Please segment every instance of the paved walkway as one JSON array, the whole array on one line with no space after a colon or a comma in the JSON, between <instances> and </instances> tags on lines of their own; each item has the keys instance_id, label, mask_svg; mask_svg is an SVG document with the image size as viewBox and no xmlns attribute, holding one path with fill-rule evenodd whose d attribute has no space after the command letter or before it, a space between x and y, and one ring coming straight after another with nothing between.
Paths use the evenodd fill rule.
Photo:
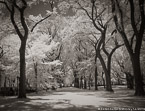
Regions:
<instances>
[{"instance_id":1,"label":"paved walkway","mask_svg":"<svg viewBox=\"0 0 145 111\"><path fill-rule=\"evenodd\" d=\"M84 90L73 88L66 88L58 89L57 91L44 93L30 95L29 94L27 99L18 99L15 97L0 97L0 111L96 111L96 109L103 108L110 108L110 110L112 110L111 108L145 108L145 98L143 97L136 97L132 96L134 92L132 91L134 90L129 90L123 87L117 87L113 89L116 91L113 93L108 92L101 90L103 91L94 91Z\"/></svg>"}]
</instances>

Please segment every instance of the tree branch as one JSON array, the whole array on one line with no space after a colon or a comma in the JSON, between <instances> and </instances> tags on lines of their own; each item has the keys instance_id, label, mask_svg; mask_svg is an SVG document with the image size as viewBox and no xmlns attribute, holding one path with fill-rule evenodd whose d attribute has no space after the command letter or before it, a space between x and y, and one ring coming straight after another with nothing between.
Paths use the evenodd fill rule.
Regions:
<instances>
[{"instance_id":1,"label":"tree branch","mask_svg":"<svg viewBox=\"0 0 145 111\"><path fill-rule=\"evenodd\" d=\"M112 12L114 21L116 28L122 37L126 46L127 49L130 54L133 54L133 51L131 47L127 38L127 36L125 32L123 31L125 30L121 30L120 26L119 28L120 22L119 24L118 18L115 12L117 9L116 10L115 0L111 0L112 6ZM117 7L118 9L118 4ZM119 16L121 17L123 16ZM120 18L122 19L124 18Z\"/></svg>"},{"instance_id":2,"label":"tree branch","mask_svg":"<svg viewBox=\"0 0 145 111\"><path fill-rule=\"evenodd\" d=\"M13 11L9 8L9 7L7 3L3 1L0 1L0 3L4 4L10 13L11 12Z\"/></svg>"},{"instance_id":3,"label":"tree branch","mask_svg":"<svg viewBox=\"0 0 145 111\"><path fill-rule=\"evenodd\" d=\"M44 21L46 19L50 17L52 15L49 15L39 21L32 27L31 32L33 32L34 28L40 23Z\"/></svg>"},{"instance_id":4,"label":"tree branch","mask_svg":"<svg viewBox=\"0 0 145 111\"><path fill-rule=\"evenodd\" d=\"M4 54L3 47L0 47L1 52L0 53L0 58L2 58Z\"/></svg>"},{"instance_id":5,"label":"tree branch","mask_svg":"<svg viewBox=\"0 0 145 111\"><path fill-rule=\"evenodd\" d=\"M88 12L85 8L83 8L79 2L77 2L81 9L85 11L89 18L92 20L92 19Z\"/></svg>"},{"instance_id":6,"label":"tree branch","mask_svg":"<svg viewBox=\"0 0 145 111\"><path fill-rule=\"evenodd\" d=\"M123 31L124 31L124 27L123 16L123 12L122 11L119 3L118 0L116 0L117 7L119 11L120 19L120 23L122 30Z\"/></svg>"},{"instance_id":7,"label":"tree branch","mask_svg":"<svg viewBox=\"0 0 145 111\"><path fill-rule=\"evenodd\" d=\"M12 7L12 10L10 14L11 14L10 17L12 23L18 35L21 40L23 39L23 36L20 31L15 21L14 17L15 13L15 9L13 5Z\"/></svg>"},{"instance_id":8,"label":"tree branch","mask_svg":"<svg viewBox=\"0 0 145 111\"><path fill-rule=\"evenodd\" d=\"M135 52L136 52L140 53L141 45L142 45L142 41L144 36L145 28L145 16L144 7L144 3L145 1L143 0L139 0L139 6L140 10L141 22L139 32L137 36L136 34L137 38L136 36L136 41Z\"/></svg>"},{"instance_id":9,"label":"tree branch","mask_svg":"<svg viewBox=\"0 0 145 111\"><path fill-rule=\"evenodd\" d=\"M138 32L135 22L135 17L134 13L135 13L133 0L129 0L131 12L130 14L131 18L131 24L133 29L136 36L138 36Z\"/></svg>"},{"instance_id":10,"label":"tree branch","mask_svg":"<svg viewBox=\"0 0 145 111\"><path fill-rule=\"evenodd\" d=\"M135 36L135 34L133 34L131 38L130 45L132 48L134 40Z\"/></svg>"},{"instance_id":11,"label":"tree branch","mask_svg":"<svg viewBox=\"0 0 145 111\"><path fill-rule=\"evenodd\" d=\"M106 49L105 47L105 43L104 42L102 48L104 53L108 56L109 56L109 54Z\"/></svg>"}]
</instances>

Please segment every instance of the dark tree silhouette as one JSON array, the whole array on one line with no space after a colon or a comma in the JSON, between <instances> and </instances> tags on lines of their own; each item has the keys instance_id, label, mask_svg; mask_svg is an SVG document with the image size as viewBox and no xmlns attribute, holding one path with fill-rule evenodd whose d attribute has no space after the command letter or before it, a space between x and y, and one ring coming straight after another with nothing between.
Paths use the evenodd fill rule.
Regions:
<instances>
[{"instance_id":1,"label":"dark tree silhouette","mask_svg":"<svg viewBox=\"0 0 145 111\"><path fill-rule=\"evenodd\" d=\"M111 0L112 6L112 12L117 31L119 32L124 41L124 43L128 52L129 53L132 64L134 74L135 84L135 94L136 96L140 96L145 95L144 89L143 86L143 79L141 74L140 59L140 55L141 47L143 39L145 28L145 19L144 4L144 0L132 1L134 0L128 0L128 3L126 4L120 4L123 3L117 0ZM125 24L124 20L125 18L123 12L123 8L120 6L124 5L129 8L130 15L129 18L130 24L131 22L131 27L133 31L133 33L130 40L129 37L130 37L125 30ZM138 11L138 16L135 16L135 12Z\"/></svg>"},{"instance_id":2,"label":"dark tree silhouette","mask_svg":"<svg viewBox=\"0 0 145 111\"><path fill-rule=\"evenodd\" d=\"M105 12L106 8L102 8L101 12L100 10L99 12L96 5L96 0L91 0L91 13L86 9L82 6L80 5L82 4L78 3L82 10L84 10L89 18L92 22L92 23L96 30L100 32L100 37L98 40L96 36L94 36L96 40L96 42L95 42L91 40L90 40L94 45L96 53L95 62L97 62L97 58L99 59L103 68L105 74L106 80L106 90L109 91L113 91L111 83L111 59L113 54L118 48L122 46L118 44L117 39L113 39L114 43L115 43L115 47L109 52L107 51L105 45L106 47L106 37L108 26L108 24L111 20L111 18L108 19L107 22L104 23L103 21L103 17L102 17ZM101 53L102 49L104 53L107 57L106 56L107 60L107 63L105 63L105 59L103 57ZM97 85L97 76L98 76L97 72L97 68L95 68L95 76L96 76L95 78L96 82L95 82ZM97 90L97 87L96 88Z\"/></svg>"},{"instance_id":3,"label":"dark tree silhouette","mask_svg":"<svg viewBox=\"0 0 145 111\"><path fill-rule=\"evenodd\" d=\"M26 79L25 74L25 67L26 69L25 60L25 55L26 43L28 36L28 27L27 27L24 15L25 9L27 8L27 4L25 0L21 0L20 3L21 1L21 5L19 6L16 0L13 0L9 1L0 1L0 3L4 4L9 12L10 16L10 19L21 41L21 43L19 51L20 55L20 77L19 82L20 80L19 87L19 91L18 98L26 98L25 80ZM16 18L15 15L18 14L19 14L20 18L19 17L21 24L21 28L23 29L20 29L20 28L16 22ZM17 10L18 12L15 11Z\"/></svg>"}]
</instances>

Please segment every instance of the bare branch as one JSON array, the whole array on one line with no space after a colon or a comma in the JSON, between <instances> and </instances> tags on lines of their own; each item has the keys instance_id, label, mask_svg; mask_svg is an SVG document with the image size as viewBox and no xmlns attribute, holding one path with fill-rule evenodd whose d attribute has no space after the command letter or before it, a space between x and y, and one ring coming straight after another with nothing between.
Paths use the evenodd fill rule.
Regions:
<instances>
[{"instance_id":1,"label":"bare branch","mask_svg":"<svg viewBox=\"0 0 145 111\"><path fill-rule=\"evenodd\" d=\"M96 14L96 18L93 20L95 20L103 14L106 9L105 7L97 16Z\"/></svg>"},{"instance_id":2,"label":"bare branch","mask_svg":"<svg viewBox=\"0 0 145 111\"><path fill-rule=\"evenodd\" d=\"M138 35L138 31L135 23L135 17L134 13L135 13L134 9L134 5L133 0L129 0L131 11L131 24L133 29L135 33L135 35Z\"/></svg>"},{"instance_id":3,"label":"bare branch","mask_svg":"<svg viewBox=\"0 0 145 111\"><path fill-rule=\"evenodd\" d=\"M97 37L93 34L95 33L91 33L91 35L96 39L94 40L98 41Z\"/></svg>"},{"instance_id":4,"label":"bare branch","mask_svg":"<svg viewBox=\"0 0 145 111\"><path fill-rule=\"evenodd\" d=\"M123 31L124 31L124 27L123 16L123 12L122 11L119 3L118 0L116 0L116 3L119 11L120 19L120 23L122 24L120 24Z\"/></svg>"},{"instance_id":5,"label":"bare branch","mask_svg":"<svg viewBox=\"0 0 145 111\"><path fill-rule=\"evenodd\" d=\"M7 3L3 1L0 1L0 3L4 4L10 13L11 12L13 11L9 8L9 7Z\"/></svg>"},{"instance_id":6,"label":"bare branch","mask_svg":"<svg viewBox=\"0 0 145 111\"><path fill-rule=\"evenodd\" d=\"M135 36L135 34L133 34L131 38L130 45L132 48L134 40Z\"/></svg>"},{"instance_id":7,"label":"bare branch","mask_svg":"<svg viewBox=\"0 0 145 111\"><path fill-rule=\"evenodd\" d=\"M95 43L92 39L88 37L88 41L90 42L93 47L95 47Z\"/></svg>"},{"instance_id":8,"label":"bare branch","mask_svg":"<svg viewBox=\"0 0 145 111\"><path fill-rule=\"evenodd\" d=\"M104 28L104 26L101 19L99 20L97 20L97 23L102 27L100 28Z\"/></svg>"},{"instance_id":9,"label":"bare branch","mask_svg":"<svg viewBox=\"0 0 145 111\"><path fill-rule=\"evenodd\" d=\"M104 53L108 56L109 56L109 54L106 49L105 47L105 43L103 43L102 49Z\"/></svg>"},{"instance_id":10,"label":"bare branch","mask_svg":"<svg viewBox=\"0 0 145 111\"><path fill-rule=\"evenodd\" d=\"M31 32L33 32L34 28L40 23L44 21L46 19L50 17L52 15L49 15L39 21L32 27Z\"/></svg>"},{"instance_id":11,"label":"bare branch","mask_svg":"<svg viewBox=\"0 0 145 111\"><path fill-rule=\"evenodd\" d=\"M0 58L2 58L4 54L3 47L0 47L1 52L0 53Z\"/></svg>"},{"instance_id":12,"label":"bare branch","mask_svg":"<svg viewBox=\"0 0 145 111\"><path fill-rule=\"evenodd\" d=\"M80 3L78 1L78 5L82 8L81 9L85 11L89 18L92 20L92 17L90 16L88 11L83 7L82 7Z\"/></svg>"},{"instance_id":13,"label":"bare branch","mask_svg":"<svg viewBox=\"0 0 145 111\"><path fill-rule=\"evenodd\" d=\"M111 55L112 57L112 55L116 50L117 49L124 45L125 44L122 44L118 45L115 47L114 48L109 55Z\"/></svg>"},{"instance_id":14,"label":"bare branch","mask_svg":"<svg viewBox=\"0 0 145 111\"><path fill-rule=\"evenodd\" d=\"M23 39L23 37L22 33L21 33L19 28L18 27L18 26L15 21L14 17L15 13L15 9L14 6L12 6L12 10L10 14L12 15L10 15L11 21L18 35L21 40Z\"/></svg>"},{"instance_id":15,"label":"bare branch","mask_svg":"<svg viewBox=\"0 0 145 111\"><path fill-rule=\"evenodd\" d=\"M116 6L115 1L116 0L111 0L112 6L112 12L114 21L116 28L121 35L123 39L128 51L129 51L130 54L134 53L133 52L132 48L130 47L130 43L129 42L126 34L125 31L120 28L120 25L119 20L116 14L117 9L115 8L119 8L119 5ZM119 12L121 11L118 12L120 13L123 11ZM124 16L119 16L122 17L123 17ZM120 19L122 20L123 18ZM121 9L120 8L120 10L121 10Z\"/></svg>"}]
</instances>

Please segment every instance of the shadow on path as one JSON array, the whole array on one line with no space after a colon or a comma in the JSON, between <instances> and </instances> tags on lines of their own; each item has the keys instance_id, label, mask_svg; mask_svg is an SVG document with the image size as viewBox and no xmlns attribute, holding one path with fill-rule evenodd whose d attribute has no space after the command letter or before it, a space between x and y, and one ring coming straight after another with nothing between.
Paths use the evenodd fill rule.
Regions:
<instances>
[{"instance_id":1,"label":"shadow on path","mask_svg":"<svg viewBox=\"0 0 145 111\"><path fill-rule=\"evenodd\" d=\"M34 94L28 95L28 98L26 99L18 99L15 97L0 97L0 111L96 111L98 107L107 108L107 107L116 108L116 107L123 108L145 108L145 98L143 97L134 97L133 95L134 91L132 90L127 89L124 87L114 87L115 92L113 93L107 92L103 90L95 91L84 90L72 88L68 88L58 89L58 90L54 92L42 93L44 94L40 93L38 95Z\"/></svg>"}]
</instances>

